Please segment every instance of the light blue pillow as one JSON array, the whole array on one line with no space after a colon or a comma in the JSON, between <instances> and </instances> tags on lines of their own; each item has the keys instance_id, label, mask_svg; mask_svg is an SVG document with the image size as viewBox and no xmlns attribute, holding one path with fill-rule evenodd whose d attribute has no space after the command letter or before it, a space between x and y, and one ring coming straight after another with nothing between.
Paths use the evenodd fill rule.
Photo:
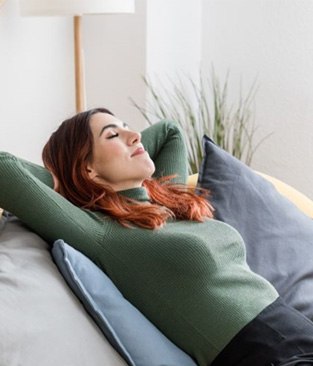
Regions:
<instances>
[{"instance_id":1,"label":"light blue pillow","mask_svg":"<svg viewBox=\"0 0 313 366\"><path fill-rule=\"evenodd\" d=\"M216 210L216 218L229 224L237 229L245 241L247 253L247 261L252 270L261 275L271 282L286 302L313 320L313 220L302 213L294 204L278 193L274 186L247 166L220 148L211 140L205 136L203 140L205 155L200 169L198 182L199 186L209 189L212 195L211 201Z\"/></svg>"},{"instance_id":2,"label":"light blue pillow","mask_svg":"<svg viewBox=\"0 0 313 366\"><path fill-rule=\"evenodd\" d=\"M53 244L52 255L60 271L69 285L98 325L108 339L115 348L131 366L196 366L196 363L185 353L160 332L151 322L128 301L123 296L106 274L84 255L67 244L62 240L58 240Z\"/></svg>"}]
</instances>

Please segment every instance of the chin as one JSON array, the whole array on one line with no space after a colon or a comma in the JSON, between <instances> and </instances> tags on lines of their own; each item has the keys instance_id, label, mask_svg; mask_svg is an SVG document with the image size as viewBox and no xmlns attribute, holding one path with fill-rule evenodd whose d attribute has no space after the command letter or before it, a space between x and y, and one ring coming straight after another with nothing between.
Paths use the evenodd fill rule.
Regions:
<instances>
[{"instance_id":1,"label":"chin","mask_svg":"<svg viewBox=\"0 0 313 366\"><path fill-rule=\"evenodd\" d=\"M149 171L151 172L149 173L151 178L152 174L153 175L156 169L155 170L155 166L152 160L151 159L151 163L149 169L150 167Z\"/></svg>"},{"instance_id":2,"label":"chin","mask_svg":"<svg viewBox=\"0 0 313 366\"><path fill-rule=\"evenodd\" d=\"M155 171L155 167L154 169L151 169L146 178L147 179L151 178L153 175Z\"/></svg>"}]
</instances>

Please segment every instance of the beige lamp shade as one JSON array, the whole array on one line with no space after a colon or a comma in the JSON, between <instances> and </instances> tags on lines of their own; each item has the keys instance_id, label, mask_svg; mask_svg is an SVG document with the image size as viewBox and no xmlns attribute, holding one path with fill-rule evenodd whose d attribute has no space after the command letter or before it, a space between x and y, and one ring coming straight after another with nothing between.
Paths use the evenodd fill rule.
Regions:
<instances>
[{"instance_id":1,"label":"beige lamp shade","mask_svg":"<svg viewBox=\"0 0 313 366\"><path fill-rule=\"evenodd\" d=\"M20 11L23 16L64 16L68 15L75 16L79 16L85 14L98 14L133 13L135 7L134 0L20 0Z\"/></svg>"}]
</instances>

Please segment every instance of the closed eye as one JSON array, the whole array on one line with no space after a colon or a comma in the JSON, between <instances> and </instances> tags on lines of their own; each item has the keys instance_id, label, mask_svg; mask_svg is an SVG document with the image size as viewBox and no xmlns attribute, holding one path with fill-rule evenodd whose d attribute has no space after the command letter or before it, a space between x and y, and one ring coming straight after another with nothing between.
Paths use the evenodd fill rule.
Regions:
<instances>
[{"instance_id":1,"label":"closed eye","mask_svg":"<svg viewBox=\"0 0 313 366\"><path fill-rule=\"evenodd\" d=\"M119 136L119 134L118 133L115 133L111 134L111 135L107 137L107 139L111 139Z\"/></svg>"}]
</instances>

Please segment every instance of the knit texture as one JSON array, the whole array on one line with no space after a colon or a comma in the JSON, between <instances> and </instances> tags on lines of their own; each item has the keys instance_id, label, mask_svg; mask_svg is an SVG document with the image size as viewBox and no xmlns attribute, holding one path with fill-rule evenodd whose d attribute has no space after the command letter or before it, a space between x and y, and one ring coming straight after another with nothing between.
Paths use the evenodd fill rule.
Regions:
<instances>
[{"instance_id":1,"label":"knit texture","mask_svg":"<svg viewBox=\"0 0 313 366\"><path fill-rule=\"evenodd\" d=\"M115 221L101 214L78 208L52 190L52 178L44 168L30 163L6 153L0 153L0 206L13 213L51 244L55 239L62 239L86 255L106 272L124 295L170 339L193 357L200 366L210 365L212 361L241 329L277 298L278 294L266 280L252 272L247 265L244 244L236 230L224 223L211 219L202 223L170 220L163 228L154 230L123 227ZM187 175L185 144L180 130L174 123L163 121L144 130L142 134L142 142L156 165L156 176L163 176L176 173L178 182L185 182ZM133 198L137 197L141 201L150 199L143 188L121 192Z\"/></svg>"}]
</instances>

